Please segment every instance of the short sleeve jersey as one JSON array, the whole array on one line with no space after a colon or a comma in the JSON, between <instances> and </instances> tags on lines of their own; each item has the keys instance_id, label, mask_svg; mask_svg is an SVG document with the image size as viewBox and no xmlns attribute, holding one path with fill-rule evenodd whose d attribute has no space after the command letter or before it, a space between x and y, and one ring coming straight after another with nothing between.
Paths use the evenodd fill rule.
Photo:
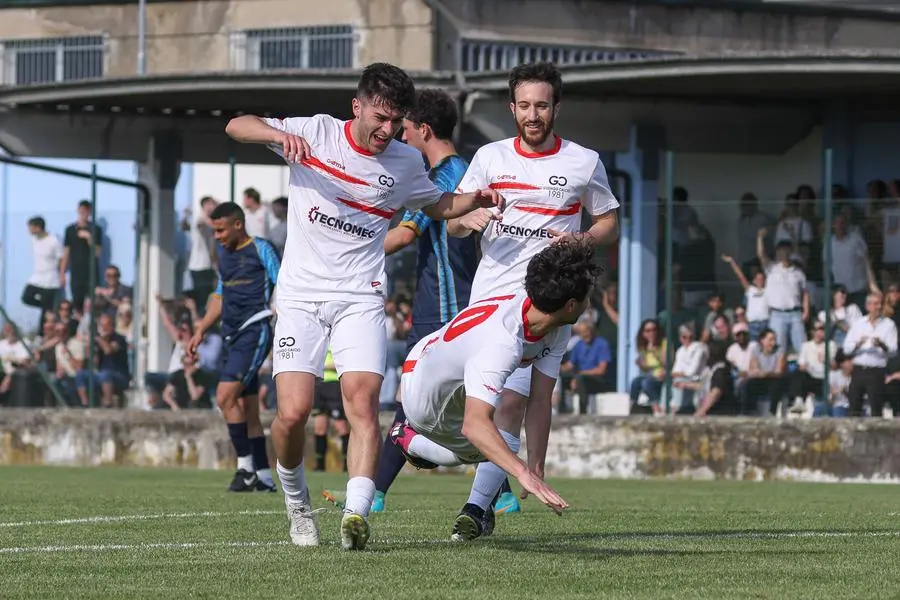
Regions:
<instances>
[{"instance_id":1,"label":"short sleeve jersey","mask_svg":"<svg viewBox=\"0 0 900 600\"><path fill-rule=\"evenodd\" d=\"M550 229L566 232L581 231L581 216L583 208L592 216L600 216L620 206L609 186L606 170L597 152L557 137L555 146L546 152L537 153L525 151L518 138L506 139L486 145L477 151L459 187L463 193L489 187L497 190L505 196L506 204L501 221L492 221L485 230L481 241L482 257L474 279L471 295L472 300L516 292L522 289L528 261L550 243Z\"/></svg>"},{"instance_id":2,"label":"short sleeve jersey","mask_svg":"<svg viewBox=\"0 0 900 600\"><path fill-rule=\"evenodd\" d=\"M404 378L412 378L404 383L404 390L414 390L415 402L425 408L426 421L415 425L430 432L441 423L462 421L466 397L476 398L496 407L507 378L518 368L531 365L549 377L556 378L565 352L569 328L561 327L539 338L530 335L527 317L531 302L525 293L481 300L472 304L434 334L419 341L410 352L403 366Z\"/></svg>"},{"instance_id":3,"label":"short sleeve jersey","mask_svg":"<svg viewBox=\"0 0 900 600\"><path fill-rule=\"evenodd\" d=\"M265 119L267 124L277 129L303 137L310 146L312 157L299 163L290 163L289 204L287 223L287 237L277 291L279 300L312 301L347 300L383 303L386 288L384 238L395 213L404 207L416 210L438 202L442 194L428 177L421 154L406 144L391 142L383 153L375 155L359 146L352 138L350 121L342 121L328 115L317 115L309 118ZM282 155L281 146L271 146L272 151Z\"/></svg>"}]
</instances>

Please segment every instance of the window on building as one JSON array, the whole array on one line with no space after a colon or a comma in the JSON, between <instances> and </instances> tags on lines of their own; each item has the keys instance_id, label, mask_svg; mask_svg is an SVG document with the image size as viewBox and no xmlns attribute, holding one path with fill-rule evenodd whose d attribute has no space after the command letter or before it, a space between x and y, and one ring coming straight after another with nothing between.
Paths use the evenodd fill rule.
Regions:
<instances>
[{"instance_id":1,"label":"window on building","mask_svg":"<svg viewBox=\"0 0 900 600\"><path fill-rule=\"evenodd\" d=\"M11 85L28 85L101 78L104 74L105 46L103 36L80 36L74 37L0 41L0 82Z\"/></svg>"},{"instance_id":2,"label":"window on building","mask_svg":"<svg viewBox=\"0 0 900 600\"><path fill-rule=\"evenodd\" d=\"M533 45L512 42L501 43L472 40L462 40L462 69L467 72L496 71L506 71L521 63L537 61L549 61L559 65L622 61L655 58L674 55L670 52L574 46Z\"/></svg>"},{"instance_id":3,"label":"window on building","mask_svg":"<svg viewBox=\"0 0 900 600\"><path fill-rule=\"evenodd\" d=\"M353 68L355 61L355 38L352 26L346 25L322 26L250 30L243 32L244 56L239 57L238 67L251 70L308 69Z\"/></svg>"}]
</instances>

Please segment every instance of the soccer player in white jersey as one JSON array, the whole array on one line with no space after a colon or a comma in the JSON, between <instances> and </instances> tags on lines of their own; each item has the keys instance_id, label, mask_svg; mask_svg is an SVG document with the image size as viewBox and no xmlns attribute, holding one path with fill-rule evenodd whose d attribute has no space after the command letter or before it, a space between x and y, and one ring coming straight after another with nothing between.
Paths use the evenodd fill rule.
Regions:
<instances>
[{"instance_id":1,"label":"soccer player in white jersey","mask_svg":"<svg viewBox=\"0 0 900 600\"><path fill-rule=\"evenodd\" d=\"M599 270L592 262L593 247L576 241L547 246L528 262L523 291L475 301L433 336L427 336L415 345L404 364L400 395L406 411L406 424L396 424L390 435L413 465L424 468L491 461L520 481L523 489L557 512L569 506L560 496L542 481L551 420L551 396L570 334L570 327L589 305L593 281ZM524 365L533 365L531 399L525 418L527 437L527 463L519 459L519 430L507 429L494 423L494 414L508 377ZM469 541L493 531L493 512L490 506L496 489L471 498L456 518L451 539L455 541Z\"/></svg>"},{"instance_id":2,"label":"soccer player in white jersey","mask_svg":"<svg viewBox=\"0 0 900 600\"><path fill-rule=\"evenodd\" d=\"M501 205L502 198L497 190L484 189L465 194L441 193L428 178L418 150L393 140L416 96L412 80L402 69L379 62L364 69L352 105L353 119L345 122L328 115L280 119L243 116L232 119L225 130L237 142L266 144L291 166L287 239L276 291L276 320L273 368L279 403L271 429L294 545L317 546L319 537L310 503L303 462L305 427L312 408L316 379L323 375L324 356L330 344L351 428L348 456L349 477L340 539L344 549L363 549L369 537L368 515L375 489L373 478L381 446L378 400L386 359L384 312L385 275L383 242L392 216L402 208L421 209L434 220L456 218L476 208Z\"/></svg>"},{"instance_id":3,"label":"soccer player in white jersey","mask_svg":"<svg viewBox=\"0 0 900 600\"><path fill-rule=\"evenodd\" d=\"M559 112L562 82L559 70L549 63L530 63L514 67L509 76L510 107L519 136L485 145L477 151L459 187L463 191L489 187L503 192L506 201L501 220L493 220L492 210L479 210L447 223L451 235L463 236L475 231L483 231L481 245L482 257L473 282L471 300L520 292L528 261L550 243L561 240L582 240L596 247L612 245L618 237L617 209L619 205L610 189L605 168L597 153L556 135L553 127ZM518 435L526 408L532 376L531 367L524 367L512 375L506 383L496 421L505 429ZM496 494L502 485L504 493L497 499L496 511L503 512L516 502L506 482L506 475L498 466L486 463L478 466L470 499L494 489ZM593 222L588 231L582 232L582 211L587 212Z\"/></svg>"}]
</instances>

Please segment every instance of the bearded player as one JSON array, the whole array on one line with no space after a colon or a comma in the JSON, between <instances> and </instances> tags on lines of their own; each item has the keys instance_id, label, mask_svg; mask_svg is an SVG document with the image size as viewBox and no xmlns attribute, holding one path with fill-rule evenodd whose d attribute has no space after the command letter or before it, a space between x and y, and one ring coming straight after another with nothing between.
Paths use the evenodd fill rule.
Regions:
<instances>
[{"instance_id":1,"label":"bearded player","mask_svg":"<svg viewBox=\"0 0 900 600\"><path fill-rule=\"evenodd\" d=\"M404 364L400 390L408 421L392 428L392 439L413 464L421 468L477 463L488 460L516 478L525 490L558 513L569 505L542 480L550 426L552 393L573 324L588 306L594 279L600 269L592 263L593 247L575 242L566 242L546 247L528 262L523 292L484 299L471 304L446 326L416 344ZM510 430L494 422L494 415L508 377L525 365L532 366L531 398L525 418L527 437L527 464L516 456L519 449L518 429ZM469 541L493 531L493 516L489 496L468 501L455 520L451 540Z\"/></svg>"},{"instance_id":2,"label":"bearded player","mask_svg":"<svg viewBox=\"0 0 900 600\"><path fill-rule=\"evenodd\" d=\"M569 240L583 241L594 247L611 245L618 237L617 202L609 186L606 170L597 153L556 135L552 129L559 113L562 84L560 72L551 63L530 63L514 67L509 76L510 109L515 120L519 136L482 146L475 155L459 188L463 191L488 187L502 192L506 200L501 222L491 210L479 210L448 222L448 232L454 236L465 237L475 231L483 232L481 244L482 257L472 285L471 298L473 302L483 298L519 293L522 288L528 261L550 243ZM515 371L505 383L501 403L495 416L498 426L518 443L522 422L528 408L534 369L529 365ZM481 506L495 497L507 479L503 468L484 462L477 469L468 503ZM588 231L582 232L582 211L588 212L592 224ZM504 509L502 496L496 507L499 512ZM538 437L545 437L545 431L538 431Z\"/></svg>"}]
</instances>

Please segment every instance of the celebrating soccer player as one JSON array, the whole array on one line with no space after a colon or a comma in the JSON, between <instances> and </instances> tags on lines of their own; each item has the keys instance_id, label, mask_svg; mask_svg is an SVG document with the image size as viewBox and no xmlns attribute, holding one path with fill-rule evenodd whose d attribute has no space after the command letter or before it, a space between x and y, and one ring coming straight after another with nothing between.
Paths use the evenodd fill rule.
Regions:
<instances>
[{"instance_id":1,"label":"celebrating soccer player","mask_svg":"<svg viewBox=\"0 0 900 600\"><path fill-rule=\"evenodd\" d=\"M329 340L351 429L348 456L349 479L340 531L343 549L363 549L369 537L368 515L375 492L374 476L382 443L378 418L378 399L386 361L384 239L392 216L404 205L437 220L459 217L479 207L503 205L498 191L486 187L463 195L439 191L423 169L421 153L408 145L392 142L415 100L415 88L409 75L394 65L375 63L363 70L352 105L353 119L345 122L328 115L279 119L243 115L230 121L225 131L238 142L265 144L282 156L290 166L288 233L277 290L274 365L278 407L272 430L293 543L302 546L318 545L319 536L310 502L303 461L305 426L312 408L316 378L321 376Z\"/></svg>"},{"instance_id":2,"label":"celebrating soccer player","mask_svg":"<svg viewBox=\"0 0 900 600\"><path fill-rule=\"evenodd\" d=\"M549 63L529 63L514 68L509 75L510 108L518 131L517 137L488 144L478 150L460 186L461 191L487 187L502 191L507 199L502 221L491 220L492 210L478 210L448 223L448 231L454 236L467 236L473 231L483 231L481 245L482 255L471 290L472 300L521 292L528 261L550 243L576 239L597 246L611 245L618 237L617 202L609 186L605 167L596 152L555 135L553 128L560 106L562 82L559 70ZM517 370L505 383L502 402L497 412L498 425L514 437L517 443L532 386L553 386L559 364L549 372L529 365ZM484 494L497 495L507 476L498 465L485 463L478 466L469 502L480 500ZM587 211L592 221L591 229L581 234L582 210Z\"/></svg>"},{"instance_id":3,"label":"celebrating soccer player","mask_svg":"<svg viewBox=\"0 0 900 600\"><path fill-rule=\"evenodd\" d=\"M471 285L477 265L477 250L475 236L456 238L447 235L446 221L434 221L422 211L407 211L399 225L388 232L385 242L385 252L390 255L418 239L417 278L411 329L408 336L407 353L424 336L434 333L468 304ZM455 191L468 166L467 161L458 155L451 138L458 119L455 102L446 92L428 88L418 94L416 106L404 119L403 141L421 152L430 168L429 176L442 191ZM407 460L387 435L375 479L376 489L372 512L384 511L385 495ZM401 400L394 421L401 424L405 419Z\"/></svg>"},{"instance_id":4,"label":"celebrating soccer player","mask_svg":"<svg viewBox=\"0 0 900 600\"><path fill-rule=\"evenodd\" d=\"M225 339L219 383L216 392L217 403L228 426L230 437L238 458L237 471L228 491L275 491L267 454L266 442L260 420L258 395L259 383L257 374L271 349L272 340L270 300L277 280L280 264L273 246L266 240L249 236L245 229L244 212L236 203L219 204L210 215L217 246L219 273L217 289L208 302L205 317L196 325L195 334L188 344L187 353L194 355L207 330L221 318L222 333Z\"/></svg>"},{"instance_id":5,"label":"celebrating soccer player","mask_svg":"<svg viewBox=\"0 0 900 600\"><path fill-rule=\"evenodd\" d=\"M542 480L550 426L552 392L573 324L589 304L593 281L600 268L592 263L593 248L583 243L567 242L546 247L529 261L524 282L525 293L502 295L474 302L441 330L417 343L404 363L400 389L408 423L394 425L390 436L416 467L427 468L489 461L515 477L525 490L558 513L569 505ZM519 430L496 425L493 416L509 376L524 365L533 367L542 376L535 378L525 419L527 435L527 464L516 456L519 449ZM468 541L493 532L493 512L490 506L500 482L490 489L476 488L454 523L452 540Z\"/></svg>"}]
</instances>

